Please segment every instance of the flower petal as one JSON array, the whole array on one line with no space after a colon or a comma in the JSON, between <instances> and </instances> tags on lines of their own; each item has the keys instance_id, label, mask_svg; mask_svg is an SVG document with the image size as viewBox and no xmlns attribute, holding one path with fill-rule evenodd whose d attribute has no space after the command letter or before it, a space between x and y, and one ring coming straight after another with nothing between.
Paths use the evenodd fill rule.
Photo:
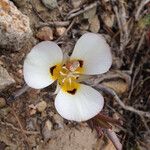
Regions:
<instances>
[{"instance_id":1,"label":"flower petal","mask_svg":"<svg viewBox=\"0 0 150 150\"><path fill-rule=\"evenodd\" d=\"M84 121L90 119L99 113L102 109L104 104L104 100L102 95L97 91L91 87L86 85L80 84L80 86L78 90L76 91L75 95L70 94L61 90L56 97L55 102L55 106L59 114L64 118L68 120L79 121L77 122Z\"/></svg>"},{"instance_id":2,"label":"flower petal","mask_svg":"<svg viewBox=\"0 0 150 150\"><path fill-rule=\"evenodd\" d=\"M63 55L61 50L57 44L53 42L48 41L44 41L33 47L33 48L29 54L27 56L24 62L23 73L24 71L24 78L27 84L31 87L36 89L40 89L45 87L51 84L51 83L55 81L52 79L49 71L50 67L62 62L63 58Z\"/></svg>"},{"instance_id":3,"label":"flower petal","mask_svg":"<svg viewBox=\"0 0 150 150\"><path fill-rule=\"evenodd\" d=\"M71 56L71 59L76 59L83 60L84 74L89 74L91 75L104 73L108 71L111 66L112 62L112 57L109 45L107 44L105 40L102 36L103 35L91 33L85 33L77 42L75 46L74 50Z\"/></svg>"}]
</instances>

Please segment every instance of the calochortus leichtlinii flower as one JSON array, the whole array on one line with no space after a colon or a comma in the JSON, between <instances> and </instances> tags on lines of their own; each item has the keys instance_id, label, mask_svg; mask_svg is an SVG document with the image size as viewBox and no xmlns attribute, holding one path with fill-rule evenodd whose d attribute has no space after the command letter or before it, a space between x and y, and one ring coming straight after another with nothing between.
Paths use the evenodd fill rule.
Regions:
<instances>
[{"instance_id":1,"label":"calochortus leichtlinii flower","mask_svg":"<svg viewBox=\"0 0 150 150\"><path fill-rule=\"evenodd\" d=\"M23 73L24 71L24 78L27 84L31 87L37 89L41 89L50 85L55 81L57 81L57 83L60 88L55 98L55 105L56 109L61 116L66 119L76 121L85 121L92 118L96 115L102 110L104 103L104 99L102 95L97 91L93 88L84 84L79 83L80 76L85 75L95 75L104 73L108 71L111 66L112 62L112 57L109 45L108 45L103 37L99 34L90 33L86 33L80 37L80 38L77 42L71 55L67 60L63 61L63 54L59 46L54 42L49 41L45 41L41 42L34 47L33 47L31 51L27 56L24 62Z\"/></svg>"}]
</instances>

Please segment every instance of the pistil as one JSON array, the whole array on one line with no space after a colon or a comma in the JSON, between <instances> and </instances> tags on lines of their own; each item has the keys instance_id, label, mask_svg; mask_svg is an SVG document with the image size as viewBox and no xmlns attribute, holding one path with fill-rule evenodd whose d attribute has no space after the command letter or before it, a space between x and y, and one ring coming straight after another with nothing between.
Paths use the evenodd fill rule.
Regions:
<instances>
[{"instance_id":1,"label":"pistil","mask_svg":"<svg viewBox=\"0 0 150 150\"><path fill-rule=\"evenodd\" d=\"M71 94L75 94L77 90L79 87L79 83L77 81L78 76L79 78L79 73L81 73L83 69L80 64L81 63L77 60L72 60L74 61L70 61L66 62L66 64L62 66L63 65L58 64L50 68L50 72L52 76L53 79L57 80L63 91L67 92Z\"/></svg>"}]
</instances>

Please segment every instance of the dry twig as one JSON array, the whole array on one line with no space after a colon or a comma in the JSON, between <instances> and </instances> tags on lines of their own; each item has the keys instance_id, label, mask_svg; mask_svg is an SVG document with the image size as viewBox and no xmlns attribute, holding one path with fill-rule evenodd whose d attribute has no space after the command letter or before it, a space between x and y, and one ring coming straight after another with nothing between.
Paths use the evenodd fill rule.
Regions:
<instances>
[{"instance_id":1,"label":"dry twig","mask_svg":"<svg viewBox=\"0 0 150 150\"><path fill-rule=\"evenodd\" d=\"M112 142L116 149L117 150L122 150L122 145L119 140L116 134L113 130L110 129L106 129L105 131L108 137Z\"/></svg>"},{"instance_id":2,"label":"dry twig","mask_svg":"<svg viewBox=\"0 0 150 150\"><path fill-rule=\"evenodd\" d=\"M136 50L135 51L132 61L129 71L129 74L132 74L134 66L135 66L135 61L139 52L140 49L142 45L145 38L145 32L142 33L144 34L142 34L139 42Z\"/></svg>"},{"instance_id":3,"label":"dry twig","mask_svg":"<svg viewBox=\"0 0 150 150\"><path fill-rule=\"evenodd\" d=\"M146 34L144 31L141 37L136 50L133 58L132 61L129 72L129 74L132 74L133 73L133 79L132 77L131 87L129 92L128 99L130 99L134 89L135 89L136 86L134 86L135 84L136 78L138 74L141 69L142 64L139 64L141 65L137 67L136 65L135 69L134 74L133 71L135 64L136 59L140 49L142 45L145 38L145 34ZM147 49L147 51L145 55L146 57L148 54L150 49ZM145 61L143 63L148 60L146 58Z\"/></svg>"},{"instance_id":4,"label":"dry twig","mask_svg":"<svg viewBox=\"0 0 150 150\"><path fill-rule=\"evenodd\" d=\"M14 106L12 104L11 110L19 125L21 131L23 135L24 139L28 145L29 149L30 148L30 144L28 143L30 143L27 136L25 132L24 131L26 130L24 130L19 118L16 113L14 109Z\"/></svg>"},{"instance_id":5,"label":"dry twig","mask_svg":"<svg viewBox=\"0 0 150 150\"><path fill-rule=\"evenodd\" d=\"M112 72L110 71L107 73L103 75L103 74L99 77L96 79L95 78L94 85L98 85L96 84L103 82L105 80L111 80L117 78L115 79L120 78L124 80L128 83L129 86L131 82L131 77L127 74L126 74L121 71L117 70L113 72L112 70Z\"/></svg>"},{"instance_id":6,"label":"dry twig","mask_svg":"<svg viewBox=\"0 0 150 150\"><path fill-rule=\"evenodd\" d=\"M69 13L69 14L66 18L66 19L70 19L75 17L81 14L82 14L87 11L93 8L98 6L99 4L99 2L97 1L87 6L83 7L83 9L79 10L80 9L76 9L80 11L78 11L73 13Z\"/></svg>"},{"instance_id":7,"label":"dry twig","mask_svg":"<svg viewBox=\"0 0 150 150\"><path fill-rule=\"evenodd\" d=\"M49 22L45 21L37 11L36 8L35 8L33 3L32 2L31 0L30 3L32 7L32 8L35 13L40 19L40 20L44 22L39 22L39 24L35 26L38 28L45 26L68 26L70 23L70 21L55 21Z\"/></svg>"},{"instance_id":8,"label":"dry twig","mask_svg":"<svg viewBox=\"0 0 150 150\"><path fill-rule=\"evenodd\" d=\"M118 1L119 5L119 8L116 4L117 2L116 0L112 0L112 3L113 9L116 15L118 25L120 32L120 51L123 51L124 50L126 45L128 44L129 40L129 34L130 32L128 28L128 24L126 10L124 4L124 2L122 1Z\"/></svg>"},{"instance_id":9,"label":"dry twig","mask_svg":"<svg viewBox=\"0 0 150 150\"><path fill-rule=\"evenodd\" d=\"M8 122L3 122L1 119L0 124L2 125L6 127L6 126L9 127L18 132L22 132L22 130L16 127L12 124ZM36 131L31 131L23 130L23 131L25 134L34 135L40 134L40 132Z\"/></svg>"},{"instance_id":10,"label":"dry twig","mask_svg":"<svg viewBox=\"0 0 150 150\"><path fill-rule=\"evenodd\" d=\"M16 100L16 98L20 96L28 90L31 88L29 86L25 84L22 88L15 92L7 99L7 103L14 102L12 101Z\"/></svg>"},{"instance_id":11,"label":"dry twig","mask_svg":"<svg viewBox=\"0 0 150 150\"><path fill-rule=\"evenodd\" d=\"M145 112L140 110L138 110L130 106L124 104L119 97L115 92L114 90L107 87L103 85L97 85L97 89L98 88L107 93L112 95L119 105L124 109L128 111L130 111L140 116L141 116L145 117L150 118L150 113L149 112Z\"/></svg>"},{"instance_id":12,"label":"dry twig","mask_svg":"<svg viewBox=\"0 0 150 150\"><path fill-rule=\"evenodd\" d=\"M134 75L133 75L131 84L130 89L128 96L128 99L132 99L131 98L133 91L135 88L134 86L136 78L141 68L139 67L137 67L134 72Z\"/></svg>"},{"instance_id":13,"label":"dry twig","mask_svg":"<svg viewBox=\"0 0 150 150\"><path fill-rule=\"evenodd\" d=\"M137 22L140 18L141 11L144 7L144 6L150 2L150 0L142 0L139 6L135 15L135 19Z\"/></svg>"},{"instance_id":14,"label":"dry twig","mask_svg":"<svg viewBox=\"0 0 150 150\"><path fill-rule=\"evenodd\" d=\"M38 22L40 23L35 26L38 28L40 28L46 26L52 26L61 27L68 26L70 23L70 21L55 21L51 22Z\"/></svg>"},{"instance_id":15,"label":"dry twig","mask_svg":"<svg viewBox=\"0 0 150 150\"><path fill-rule=\"evenodd\" d=\"M61 39L67 34L74 24L75 22L75 17L72 22L70 24L66 30L63 34L64 35L62 35L54 42L58 43L60 40Z\"/></svg>"},{"instance_id":16,"label":"dry twig","mask_svg":"<svg viewBox=\"0 0 150 150\"><path fill-rule=\"evenodd\" d=\"M142 121L143 121L143 123L149 135L150 132L150 130L149 126L148 126L146 121L144 117L142 116L140 116Z\"/></svg>"}]
</instances>

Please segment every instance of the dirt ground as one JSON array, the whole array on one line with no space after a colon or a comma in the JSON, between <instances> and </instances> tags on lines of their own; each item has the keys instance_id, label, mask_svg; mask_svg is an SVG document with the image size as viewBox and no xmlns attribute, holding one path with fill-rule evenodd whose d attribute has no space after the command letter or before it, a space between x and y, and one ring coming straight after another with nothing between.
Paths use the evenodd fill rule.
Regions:
<instances>
[{"instance_id":1,"label":"dirt ground","mask_svg":"<svg viewBox=\"0 0 150 150\"><path fill-rule=\"evenodd\" d=\"M150 146L150 60L150 4L148 0L121 0L103 0L99 1L93 0L58 0L55 8L48 9L40 0L12 0L18 9L24 14L28 16L30 20L30 24L33 34L29 41L18 51L13 50L0 49L0 65L4 67L15 81L15 83L0 92L0 99L4 98L9 103L0 108L0 150L26 150L30 149L37 150L115 150L114 146L103 130L109 124L116 133L125 150L148 150ZM26 55L36 43L45 40L49 40L56 41L63 50L64 53L71 53L76 42L83 33L88 31L103 34L107 41L111 47L113 58L113 63L110 71L105 74L91 77L91 80L86 81L86 84L92 85L104 95L105 99L105 106L102 113L114 119L113 121L108 120L108 124L98 128L91 119L93 126L91 127L89 122L78 123L65 120L59 116L54 107L54 97L51 93L56 89L54 84L42 90L29 89L24 93L17 97L11 102L8 98L18 90L23 88L25 84L22 71L22 66ZM119 124L114 123L114 120L119 120ZM43 27L47 27L45 31L41 30Z\"/></svg>"}]
</instances>

